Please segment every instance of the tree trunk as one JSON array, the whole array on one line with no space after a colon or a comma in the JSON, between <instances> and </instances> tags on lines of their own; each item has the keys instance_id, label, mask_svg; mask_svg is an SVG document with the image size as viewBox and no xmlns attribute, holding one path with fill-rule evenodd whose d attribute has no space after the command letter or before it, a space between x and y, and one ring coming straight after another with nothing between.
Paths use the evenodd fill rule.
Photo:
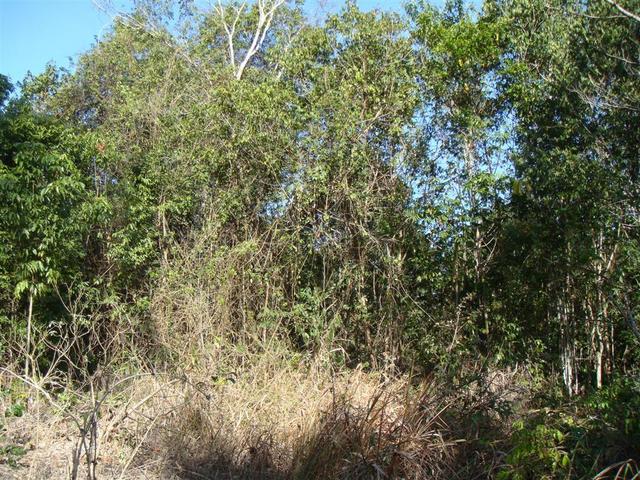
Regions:
<instances>
[{"instance_id":1,"label":"tree trunk","mask_svg":"<svg viewBox=\"0 0 640 480\"><path fill-rule=\"evenodd\" d=\"M595 364L596 372L596 386L598 389L602 388L603 366L603 359L604 345L599 327L596 327L597 340L598 348L596 352Z\"/></svg>"},{"instance_id":2,"label":"tree trunk","mask_svg":"<svg viewBox=\"0 0 640 480\"><path fill-rule=\"evenodd\" d=\"M30 371L31 340L32 321L33 307L34 293L32 289L30 289L29 294L29 300L27 320L27 333L25 353L25 377L29 377Z\"/></svg>"},{"instance_id":3,"label":"tree trunk","mask_svg":"<svg viewBox=\"0 0 640 480\"><path fill-rule=\"evenodd\" d=\"M569 396L572 396L578 392L579 387L576 369L576 349L574 317L574 312L570 311L570 302L572 299L570 295L571 287L570 276L566 275L565 284L562 290L559 301L558 310L558 316L561 336L560 340L561 344L560 349L561 363L563 374L563 380Z\"/></svg>"}]
</instances>

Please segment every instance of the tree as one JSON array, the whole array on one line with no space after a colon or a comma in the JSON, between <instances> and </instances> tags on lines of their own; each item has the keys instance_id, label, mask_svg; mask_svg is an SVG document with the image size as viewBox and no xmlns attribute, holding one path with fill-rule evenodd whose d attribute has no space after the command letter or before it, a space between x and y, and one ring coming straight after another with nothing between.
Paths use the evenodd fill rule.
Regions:
<instances>
[{"instance_id":1,"label":"tree","mask_svg":"<svg viewBox=\"0 0 640 480\"><path fill-rule=\"evenodd\" d=\"M631 253L637 244L638 226L636 215L638 182L637 129L629 127L638 123L640 93L637 80L637 65L629 61L638 50L634 36L639 26L632 20L616 14L611 6L598 2L543 5L535 0L499 3L512 33L503 75L504 91L515 112L517 120L515 162L517 183L513 198L514 221L511 242L514 262L521 262L523 250L529 252L514 280L528 287L527 301L521 304L545 330L538 335L548 336L548 327L553 325L568 394L578 393L580 376L590 377L595 372L595 386L602 386L605 355L609 357L607 370L613 371L613 356L622 318L615 310L617 291L630 289L622 274L625 270L627 277L637 278L637 256ZM586 358L593 366L580 365L579 357ZM554 15L539 15L544 8L550 8Z\"/></svg>"},{"instance_id":2,"label":"tree","mask_svg":"<svg viewBox=\"0 0 640 480\"><path fill-rule=\"evenodd\" d=\"M91 195L86 186L82 168L86 155L80 138L53 118L34 113L26 102L17 100L6 107L0 115L0 236L0 274L3 290L17 299L19 305L26 296L25 376L35 372L35 366L30 365L34 308L36 300L51 292L52 288L81 274L87 236L102 206ZM18 306L5 297L8 307L3 313L13 317Z\"/></svg>"}]
</instances>

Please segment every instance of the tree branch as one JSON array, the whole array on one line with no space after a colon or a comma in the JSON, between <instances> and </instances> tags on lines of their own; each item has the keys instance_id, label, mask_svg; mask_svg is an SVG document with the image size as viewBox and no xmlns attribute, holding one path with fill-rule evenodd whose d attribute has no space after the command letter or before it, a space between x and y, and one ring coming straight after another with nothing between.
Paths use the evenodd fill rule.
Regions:
<instances>
[{"instance_id":1,"label":"tree branch","mask_svg":"<svg viewBox=\"0 0 640 480\"><path fill-rule=\"evenodd\" d=\"M636 21L640 22L640 15L634 13L626 9L619 4L614 0L606 0L606 1L617 9L624 15Z\"/></svg>"},{"instance_id":2,"label":"tree branch","mask_svg":"<svg viewBox=\"0 0 640 480\"><path fill-rule=\"evenodd\" d=\"M236 26L242 12L246 6L246 2L243 2L235 11L235 16L233 21L230 26L226 20L226 15L224 7L222 5L221 0L218 0L216 10L222 22L222 25L227 35L229 61L235 72L236 67L234 41Z\"/></svg>"},{"instance_id":3,"label":"tree branch","mask_svg":"<svg viewBox=\"0 0 640 480\"><path fill-rule=\"evenodd\" d=\"M274 16L278 8L284 4L286 0L275 0L270 7L267 7L267 0L258 0L257 4L259 13L257 26L253 36L252 42L237 70L235 76L239 80L241 78L246 67L250 61L260 48L271 25Z\"/></svg>"}]
</instances>

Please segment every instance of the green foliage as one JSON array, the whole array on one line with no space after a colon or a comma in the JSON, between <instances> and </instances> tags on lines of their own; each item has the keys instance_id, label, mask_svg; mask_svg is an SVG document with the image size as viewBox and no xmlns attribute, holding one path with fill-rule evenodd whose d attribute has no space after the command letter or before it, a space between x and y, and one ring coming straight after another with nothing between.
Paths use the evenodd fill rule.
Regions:
<instances>
[{"instance_id":1,"label":"green foliage","mask_svg":"<svg viewBox=\"0 0 640 480\"><path fill-rule=\"evenodd\" d=\"M0 107L3 107L5 102L9 97L13 89L13 87L10 82L7 76L0 74Z\"/></svg>"},{"instance_id":2,"label":"green foliage","mask_svg":"<svg viewBox=\"0 0 640 480\"><path fill-rule=\"evenodd\" d=\"M20 402L15 402L17 403L14 403L9 407L5 410L5 416L8 417L20 417L24 414L26 409L24 404Z\"/></svg>"},{"instance_id":3,"label":"green foliage","mask_svg":"<svg viewBox=\"0 0 640 480\"><path fill-rule=\"evenodd\" d=\"M328 350L337 363L396 371L440 372L454 383L467 382L470 363L482 368L531 366L536 379L551 378L540 407L556 406L563 414L526 415L515 431L501 478L554 478L596 474L594 469L636 454L621 436L637 441L637 385L628 378L637 373L640 348L631 328L640 297L640 167L638 163L640 93L637 58L638 24L609 1L487 0L477 12L454 0L440 9L421 1L410 2L406 15L361 10L352 2L317 26L306 20L299 2L280 7L261 36L259 7L230 3L196 15L186 9L177 29L170 2L141 2L132 14L118 19L70 73L49 64L42 75L28 77L15 97L6 77L0 75L0 294L1 354L14 362L25 342L25 319L32 320L49 343L40 342L38 369L51 367L54 348L70 330L83 339L70 362L92 371L116 348L141 348L140 363L183 358L191 366L203 361L197 352L210 344L232 346L233 356L260 351L277 343L295 351L292 365ZM581 396L570 413L554 379L561 378L567 397ZM255 38L262 41L243 71L238 70Z\"/></svg>"},{"instance_id":4,"label":"green foliage","mask_svg":"<svg viewBox=\"0 0 640 480\"><path fill-rule=\"evenodd\" d=\"M8 445L0 447L0 464L6 464L12 468L16 468L21 457L26 456L27 451L24 447L17 445Z\"/></svg>"},{"instance_id":5,"label":"green foliage","mask_svg":"<svg viewBox=\"0 0 640 480\"><path fill-rule=\"evenodd\" d=\"M2 312L10 318L22 317L19 313L26 298L43 299L54 297L61 286L72 282L85 274L83 266L92 229L108 216L108 204L91 193L84 170L91 160L82 135L47 115L34 112L29 104L20 99L8 106L0 118L0 211L0 285L3 291ZM44 309L43 313L51 319L55 310Z\"/></svg>"},{"instance_id":6,"label":"green foliage","mask_svg":"<svg viewBox=\"0 0 640 480\"><path fill-rule=\"evenodd\" d=\"M565 404L558 395L553 396L546 385L541 392L545 394L535 402L545 406L512 425L514 429L510 439L511 447L499 476L501 478L593 478L608 467L630 459L638 458L639 433L638 422L638 389L637 378L619 378L610 385L583 398L576 404Z\"/></svg>"},{"instance_id":7,"label":"green foliage","mask_svg":"<svg viewBox=\"0 0 640 480\"><path fill-rule=\"evenodd\" d=\"M529 422L519 421L514 424L515 431L513 435L514 447L505 459L506 464L503 470L498 474L498 478L502 480L511 479L516 480L564 478L569 470L571 463L570 457L565 446L565 433L558 427L547 424L548 418L541 422L539 418L537 421Z\"/></svg>"},{"instance_id":8,"label":"green foliage","mask_svg":"<svg viewBox=\"0 0 640 480\"><path fill-rule=\"evenodd\" d=\"M589 468L588 460L596 455L607 460L610 464L629 458L637 458L640 453L640 386L637 378L623 378L617 379L603 389L588 396L583 400L584 416L591 419L585 429L584 438L577 446L578 451L582 450L583 468Z\"/></svg>"}]
</instances>

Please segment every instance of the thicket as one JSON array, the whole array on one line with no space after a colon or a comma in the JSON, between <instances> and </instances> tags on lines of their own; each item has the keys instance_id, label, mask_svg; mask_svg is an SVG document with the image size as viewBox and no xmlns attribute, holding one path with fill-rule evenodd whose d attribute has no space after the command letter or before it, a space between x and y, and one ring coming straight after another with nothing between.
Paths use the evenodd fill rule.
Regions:
<instances>
[{"instance_id":1,"label":"thicket","mask_svg":"<svg viewBox=\"0 0 640 480\"><path fill-rule=\"evenodd\" d=\"M640 304L640 24L635 1L486 0L476 11L455 0L440 9L419 1L408 3L404 14L362 11L353 3L313 25L297 2L218 3L203 11L191 2L138 1L133 12L122 14L70 72L50 64L42 75L26 77L15 94L8 78L0 75L0 347L5 423L66 421L75 428L69 475L121 476L147 471L168 478L639 478L640 451L640 330L634 316ZM0 433L0 462L19 467L27 442ZM100 456L111 441L125 457L110 463Z\"/></svg>"}]
</instances>

